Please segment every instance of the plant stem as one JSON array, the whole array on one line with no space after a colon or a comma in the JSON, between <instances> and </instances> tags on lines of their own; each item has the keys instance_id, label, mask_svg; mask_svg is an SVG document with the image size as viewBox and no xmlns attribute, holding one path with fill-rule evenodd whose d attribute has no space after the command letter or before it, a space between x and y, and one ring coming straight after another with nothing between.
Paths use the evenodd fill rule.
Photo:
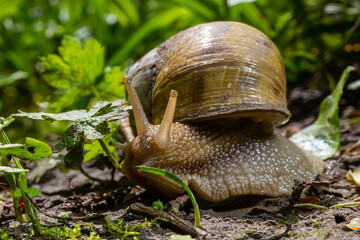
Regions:
<instances>
[{"instance_id":1,"label":"plant stem","mask_svg":"<svg viewBox=\"0 0 360 240\"><path fill-rule=\"evenodd\" d=\"M14 174L11 178L15 177L17 183L21 191L22 197L24 202L26 213L26 214L30 219L32 221L35 235L37 236L41 235L41 227L40 222L38 218L37 213L34 207L30 202L25 193L27 189L27 181L26 174L23 172L18 174ZM6 134L2 129L1 131L1 135L5 143L6 144L10 144L10 141ZM17 168L23 169L23 168L20 162L17 157L13 156L12 157L14 162ZM15 180L14 182L10 184L15 184ZM14 201L14 203L14 208L16 205ZM15 189L14 192L16 190L16 186L15 185ZM18 203L18 199L14 199L17 200Z\"/></svg>"},{"instance_id":2,"label":"plant stem","mask_svg":"<svg viewBox=\"0 0 360 240\"><path fill-rule=\"evenodd\" d=\"M164 176L178 183L182 186L189 196L191 200L194 210L195 223L195 227L200 227L200 214L198 205L194 196L192 192L188 186L178 177L176 175L161 169L156 168L152 167L144 166L136 166L136 168L142 171L143 171L159 175Z\"/></svg>"},{"instance_id":3,"label":"plant stem","mask_svg":"<svg viewBox=\"0 0 360 240\"><path fill-rule=\"evenodd\" d=\"M326 210L330 208L314 204L306 203L302 204L297 204L293 206L296 207L310 207Z\"/></svg>"},{"instance_id":4,"label":"plant stem","mask_svg":"<svg viewBox=\"0 0 360 240\"><path fill-rule=\"evenodd\" d=\"M42 235L41 234L41 227L36 211L33 207L34 207L30 202L25 193L27 188L26 184L25 186L22 180L22 175L21 177L19 173L19 177L17 179L18 184L20 188L22 196L24 203L27 216L28 216L33 224L34 232L36 236Z\"/></svg>"},{"instance_id":5,"label":"plant stem","mask_svg":"<svg viewBox=\"0 0 360 240\"><path fill-rule=\"evenodd\" d=\"M101 101L101 97L98 91L95 86L92 86L92 90L97 101Z\"/></svg>"},{"instance_id":6,"label":"plant stem","mask_svg":"<svg viewBox=\"0 0 360 240\"><path fill-rule=\"evenodd\" d=\"M120 166L118 162L111 153L108 148L104 141L101 139L98 140L100 144L104 150L110 161L116 169L120 170ZM92 90L97 101L100 101L101 99L101 97L98 91L95 86L92 86Z\"/></svg>"},{"instance_id":7,"label":"plant stem","mask_svg":"<svg viewBox=\"0 0 360 240\"><path fill-rule=\"evenodd\" d=\"M105 143L102 139L100 139L98 140L100 144L104 150L109 159L115 168L119 170L121 169L119 164L118 162L113 156Z\"/></svg>"},{"instance_id":8,"label":"plant stem","mask_svg":"<svg viewBox=\"0 0 360 240\"><path fill-rule=\"evenodd\" d=\"M18 197L14 197L14 193L17 189L16 183L15 182L14 175L9 173L4 172L5 177L10 187L10 191L13 199L13 204L14 208L15 216L18 222L23 223L25 223L25 219L23 217L19 207L19 199ZM9 166L7 158L8 157L4 154L2 154L1 157L1 165L4 166Z\"/></svg>"},{"instance_id":9,"label":"plant stem","mask_svg":"<svg viewBox=\"0 0 360 240\"><path fill-rule=\"evenodd\" d=\"M360 205L360 202L349 202L351 203L347 203L337 204L330 207L331 208L338 207L342 207L351 206Z\"/></svg>"},{"instance_id":10,"label":"plant stem","mask_svg":"<svg viewBox=\"0 0 360 240\"><path fill-rule=\"evenodd\" d=\"M303 204L299 204L293 206L295 207L310 207L326 210L331 208L340 207L355 206L360 205L360 202L352 202L348 203L345 203L333 205L329 207L326 207L314 204L307 203Z\"/></svg>"}]
</instances>

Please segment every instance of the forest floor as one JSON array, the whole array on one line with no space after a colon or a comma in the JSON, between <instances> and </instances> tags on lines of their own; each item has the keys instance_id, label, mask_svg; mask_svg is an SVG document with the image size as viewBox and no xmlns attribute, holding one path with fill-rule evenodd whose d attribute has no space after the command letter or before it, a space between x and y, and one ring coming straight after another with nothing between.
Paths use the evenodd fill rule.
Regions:
<instances>
[{"instance_id":1,"label":"forest floor","mask_svg":"<svg viewBox=\"0 0 360 240\"><path fill-rule=\"evenodd\" d=\"M201 222L201 230L195 232L181 230L177 222L173 223L159 219L152 221L153 217L146 216L134 210L134 203L140 203L150 207L154 201L160 200L165 204L170 201L154 193L148 192L131 184L120 172L115 173L114 180L106 183L91 180L79 171L71 170L65 173L56 168L49 169L41 178L39 182L29 180L29 185L40 190L41 194L34 198L36 205L45 212L56 216L65 211L70 217L86 216L84 220L70 220L64 223L39 212L39 217L42 225L50 228L67 226L67 229L58 230L58 234L63 234L63 239L71 239L70 235L79 237L72 239L86 239L92 232L96 232L100 238L93 237L87 239L121 239L125 232L130 240L135 236L139 239L176 239L174 235L181 235L198 234L197 239L360 239L360 231L352 230L345 226L352 220L360 216L360 210L355 206L331 208L326 210L294 208L293 204L299 200L294 198L317 197L319 200L318 205L329 207L335 204L351 202L360 196L359 188L345 179L348 170L353 170L360 165L360 123L350 125L348 120L359 115L360 101L349 92L340 104L341 128L341 147L334 157L325 161L325 172L313 181L303 182L297 182L292 197L270 198L255 196L249 196L233 199L231 203L211 207L200 204ZM290 94L289 107L293 114L292 121L278 130L287 136L298 129L302 129L314 120L320 103L325 95L318 91L306 91L299 88L293 90ZM31 223L20 224L14 219L11 198L5 189L0 194L0 228L12 238L17 239L25 238L30 235ZM101 170L94 164L90 162L84 164L84 171L97 178L110 179L112 170L108 169ZM191 202L187 201L177 214L192 225L194 221ZM43 236L39 239L56 239L58 238ZM0 182L5 182L4 176L0 176ZM190 239L189 235L181 239ZM115 220L122 218L122 222ZM80 232L74 231L81 228Z\"/></svg>"}]
</instances>

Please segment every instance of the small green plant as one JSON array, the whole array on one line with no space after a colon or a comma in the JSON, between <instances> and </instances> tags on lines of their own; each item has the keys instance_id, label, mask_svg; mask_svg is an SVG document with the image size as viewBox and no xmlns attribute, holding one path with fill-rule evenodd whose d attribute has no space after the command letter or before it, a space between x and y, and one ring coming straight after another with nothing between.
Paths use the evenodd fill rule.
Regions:
<instances>
[{"instance_id":1,"label":"small green plant","mask_svg":"<svg viewBox=\"0 0 360 240\"><path fill-rule=\"evenodd\" d=\"M47 228L43 228L43 234L46 235L60 239L69 239L74 240L81 236L81 229L80 225L76 225L76 223L73 228L66 227L57 227Z\"/></svg>"},{"instance_id":2,"label":"small green plant","mask_svg":"<svg viewBox=\"0 0 360 240\"><path fill-rule=\"evenodd\" d=\"M11 144L4 130L15 118L9 117L5 119L0 117L0 134L5 144L0 146L1 162L1 166L0 171L4 172L5 177L10 187L10 191L13 198L14 208L16 219L21 223L25 222L19 207L21 200L24 204L25 208L26 220L30 220L33 224L35 235L37 236L41 235L41 227L35 207L30 201L28 197L33 197L41 193L36 189L32 188L28 188L26 174L25 174L28 170L24 169L17 156L30 159L37 159L51 156L52 154L51 148L46 144L35 139L29 138L25 138L25 144ZM11 157L17 168L10 167L9 162Z\"/></svg>"},{"instance_id":3,"label":"small green plant","mask_svg":"<svg viewBox=\"0 0 360 240\"><path fill-rule=\"evenodd\" d=\"M146 166L137 166L136 168L142 171L143 171L159 175L164 176L178 183L184 188L186 192L189 196L193 205L194 211L195 221L195 225L196 227L200 227L200 216L199 207L195 198L191 190L190 189L180 178L173 174L164 170Z\"/></svg>"},{"instance_id":4,"label":"small green plant","mask_svg":"<svg viewBox=\"0 0 360 240\"><path fill-rule=\"evenodd\" d=\"M65 149L69 151L64 157L64 161L67 168L77 168L84 162L84 154L85 140L97 140L99 144L97 149L101 146L111 162L116 169L120 169L118 156L111 154L116 152L114 147L109 147L107 142L114 140L109 135L113 131L109 122L117 121L128 116L127 110L131 107L123 105L125 104L123 98L115 101L109 102L104 101L96 102L89 111L85 110L74 110L56 114L54 113L46 113L42 112L28 113L20 111L18 114L14 114L12 116L29 118L34 120L59 121L70 121L71 123L68 129L56 140L57 142L53 149L53 153L58 153ZM97 150L96 153L102 153L102 151Z\"/></svg>"},{"instance_id":5,"label":"small green plant","mask_svg":"<svg viewBox=\"0 0 360 240\"><path fill-rule=\"evenodd\" d=\"M114 140L111 136L112 128L120 125L114 122L128 116L127 111L130 107L124 105L124 101L120 99L112 102L96 102L89 111L84 110L70 111L57 114L40 112L36 113L29 113L21 112L6 119L0 117L0 134L4 142L0 147L1 161L1 171L5 173L13 199L16 219L21 223L25 222L19 207L20 201L24 201L26 220L32 220L35 236L41 235L41 226L35 208L29 199L40 193L37 189L28 188L25 170L17 157L24 159L39 159L51 156L67 148L68 152L64 157L64 162L67 168L80 168L84 160L84 150L89 149L85 160L89 160L104 152L115 168L120 169L118 156L114 148L108 146L108 142ZM49 84L58 89L62 89L62 96L50 105L50 109L57 112L67 107L81 97L92 93L98 101L103 96L112 96L118 98L124 98L124 87L120 82L123 74L119 67L104 68L104 47L94 39L87 41L84 47L75 38L65 37L59 49L60 56L52 54L41 58L43 66L43 77ZM25 144L11 144L3 129L14 120L13 116L52 121L70 121L71 125L58 140L53 150L46 144L31 138L25 138ZM97 140L98 144L90 144L92 148L86 148L85 139ZM17 169L8 167L11 158L15 164ZM79 98L70 97L75 95Z\"/></svg>"},{"instance_id":6,"label":"small green plant","mask_svg":"<svg viewBox=\"0 0 360 240\"><path fill-rule=\"evenodd\" d=\"M8 234L4 232L4 230L0 228L0 239L3 240L9 240L13 238L10 238Z\"/></svg>"},{"instance_id":7,"label":"small green plant","mask_svg":"<svg viewBox=\"0 0 360 240\"><path fill-rule=\"evenodd\" d=\"M63 227L59 227L43 228L43 235L58 239L75 240L99 240L103 239L97 233L93 231L93 230L92 226L93 222L89 223L89 229L92 231L89 236L87 236L81 232L82 230L81 226L77 224L75 224L72 228L64 226Z\"/></svg>"},{"instance_id":8,"label":"small green plant","mask_svg":"<svg viewBox=\"0 0 360 240\"><path fill-rule=\"evenodd\" d=\"M315 221L312 223L313 227L317 228L321 227L321 222Z\"/></svg>"},{"instance_id":9,"label":"small green plant","mask_svg":"<svg viewBox=\"0 0 360 240\"><path fill-rule=\"evenodd\" d=\"M62 212L57 216L67 218L68 216L69 215L65 212ZM56 220L60 223L64 223L68 220L64 219L58 219Z\"/></svg>"},{"instance_id":10,"label":"small green plant","mask_svg":"<svg viewBox=\"0 0 360 240\"><path fill-rule=\"evenodd\" d=\"M65 36L62 40L62 44L58 49L60 55L50 54L40 58L43 66L42 77L52 86L60 90L61 96L56 100L50 104L48 110L54 112L60 112L84 96L91 94L99 101L110 96L117 98L125 98L124 85L120 83L124 74L119 67L104 67L105 49L97 40L93 39L87 40L83 47L79 39L69 36ZM73 96L77 96L75 99Z\"/></svg>"},{"instance_id":11,"label":"small green plant","mask_svg":"<svg viewBox=\"0 0 360 240\"><path fill-rule=\"evenodd\" d=\"M304 129L298 133L292 136L290 139L292 141L303 149L314 154L316 156L324 160L334 155L339 147L340 143L340 120L338 114L339 109L338 105L343 92L344 87L347 79L351 71L356 69L352 66L348 66L343 72L339 81L332 93L323 100L321 104L318 116L314 123Z\"/></svg>"},{"instance_id":12,"label":"small green plant","mask_svg":"<svg viewBox=\"0 0 360 240\"><path fill-rule=\"evenodd\" d=\"M108 217L106 218L105 218L107 222L107 231L111 234L115 235L116 236L121 236L121 239L126 239L126 238L131 236L135 238L141 233L137 231L141 228L147 228L154 224L156 221L160 220L165 221L164 219L159 217L155 218L150 221L149 221L145 218L144 222L142 223L131 225L129 223L123 224L124 219L116 219L115 221L111 221L109 217Z\"/></svg>"},{"instance_id":13,"label":"small green plant","mask_svg":"<svg viewBox=\"0 0 360 240\"><path fill-rule=\"evenodd\" d=\"M164 205L163 207L163 203L159 200L154 202L153 201L152 207L157 210L161 210L162 212Z\"/></svg>"},{"instance_id":14,"label":"small green plant","mask_svg":"<svg viewBox=\"0 0 360 240\"><path fill-rule=\"evenodd\" d=\"M130 226L128 223L124 224L123 223L123 219L116 219L114 222L112 221L108 218L106 218L107 224L107 230L110 234L119 235L121 236L121 239L124 239L130 236L136 236L141 234L135 230L139 230L138 226L134 225L135 226Z\"/></svg>"},{"instance_id":15,"label":"small green plant","mask_svg":"<svg viewBox=\"0 0 360 240\"><path fill-rule=\"evenodd\" d=\"M124 106L125 90L122 80L124 74L119 66L111 67L105 67L104 63L105 55L105 48L96 39L90 39L83 45L79 39L65 35L62 40L61 45L58 49L59 55L53 54L49 54L40 58L43 67L42 72L42 76L50 85L59 90L60 97L49 104L48 110L57 113L48 113L42 112L28 113L20 111L12 116L29 118L37 120L46 120L51 122L58 121L69 121L71 124L64 134L57 139L57 143L52 152L58 153L65 149L69 151L64 157L64 163L67 168L79 168L83 162L94 159L99 155L106 155L111 163L116 169L120 169L119 158L114 147L110 147L108 143L115 140L111 135L112 129L119 126L118 120L122 119L128 116L127 110L132 108L129 106ZM86 96L91 96L86 102L87 105L96 101L92 106L89 111L83 110L78 110L61 112L73 105L77 101ZM98 140L95 142L85 144L86 140ZM103 99L111 100L118 99L113 101L100 101Z\"/></svg>"}]
</instances>

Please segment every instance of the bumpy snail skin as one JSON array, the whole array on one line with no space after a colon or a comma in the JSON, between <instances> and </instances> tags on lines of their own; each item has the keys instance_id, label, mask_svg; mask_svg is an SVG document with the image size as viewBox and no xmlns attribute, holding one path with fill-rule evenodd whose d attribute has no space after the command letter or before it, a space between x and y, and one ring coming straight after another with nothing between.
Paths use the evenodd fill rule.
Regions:
<instances>
[{"instance_id":1,"label":"bumpy snail skin","mask_svg":"<svg viewBox=\"0 0 360 240\"><path fill-rule=\"evenodd\" d=\"M258 124L245 120L240 120L236 126L220 127L174 123L171 128L171 144L167 149L161 150L154 145L154 134L158 131L158 126L149 126L147 132L134 140L129 147L131 155L126 158L123 167L125 174L134 182L146 188L155 189L171 198L182 193L182 188L176 183L166 178L155 175L137 171L134 167L138 165L142 165L160 168L173 173L185 181L198 197L209 201L218 202L233 196L252 194L276 197L290 194L292 189L294 179L307 179L323 171L323 162L319 159L310 157L287 139L277 134L264 134Z\"/></svg>"}]
</instances>

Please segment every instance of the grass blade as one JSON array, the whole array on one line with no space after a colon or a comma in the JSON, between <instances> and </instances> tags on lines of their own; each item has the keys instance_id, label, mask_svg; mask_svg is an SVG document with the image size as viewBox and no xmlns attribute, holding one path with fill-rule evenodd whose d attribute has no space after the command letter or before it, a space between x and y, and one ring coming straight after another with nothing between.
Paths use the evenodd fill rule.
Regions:
<instances>
[{"instance_id":1,"label":"grass blade","mask_svg":"<svg viewBox=\"0 0 360 240\"><path fill-rule=\"evenodd\" d=\"M195 221L195 227L200 227L200 217L199 208L195 198L192 192L189 188L180 178L173 174L164 170L156 168L145 166L136 166L136 168L142 171L159 175L164 176L180 184L185 190L189 196L193 205L194 209Z\"/></svg>"}]
</instances>

